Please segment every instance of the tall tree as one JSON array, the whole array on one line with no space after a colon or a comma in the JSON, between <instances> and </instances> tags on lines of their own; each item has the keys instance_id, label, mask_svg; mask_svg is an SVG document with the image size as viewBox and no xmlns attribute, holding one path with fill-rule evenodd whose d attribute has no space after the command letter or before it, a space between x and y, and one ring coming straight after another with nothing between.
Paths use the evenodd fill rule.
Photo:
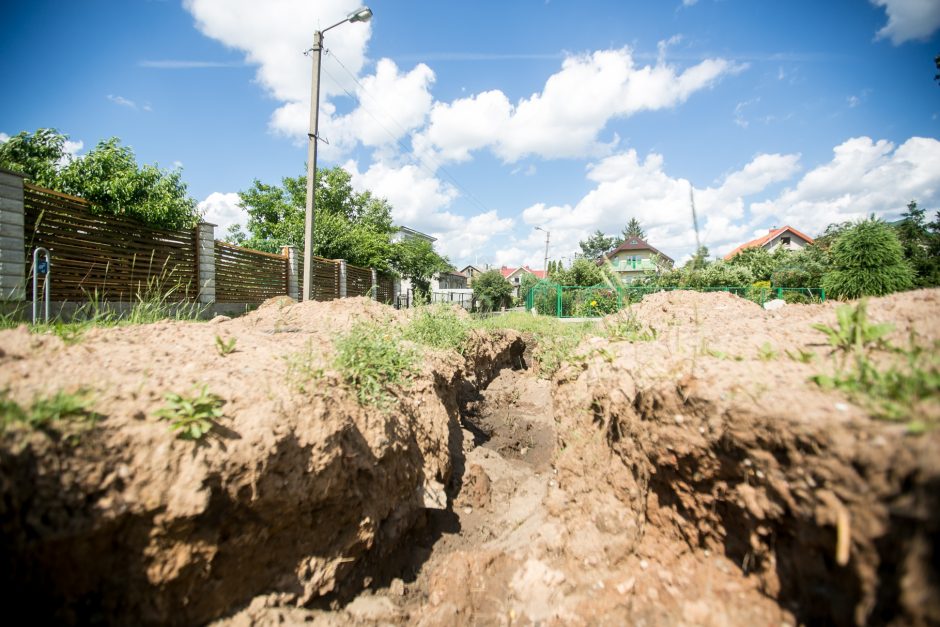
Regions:
<instances>
[{"instance_id":1,"label":"tall tree","mask_svg":"<svg viewBox=\"0 0 940 627\"><path fill-rule=\"evenodd\" d=\"M925 210L917 205L916 201L912 200L907 206L907 211L902 214L902 220L897 228L897 234L903 248L905 258L911 266L915 273L915 285L923 287L936 286L940 281L940 258L931 254L931 245L936 237L927 223Z\"/></svg>"},{"instance_id":2,"label":"tall tree","mask_svg":"<svg viewBox=\"0 0 940 627\"><path fill-rule=\"evenodd\" d=\"M406 238L391 248L391 266L404 277L411 280L412 285L416 292L423 295L428 293L430 288L430 281L434 274L450 270L450 265L447 259L437 254L429 241L419 238Z\"/></svg>"},{"instance_id":3,"label":"tall tree","mask_svg":"<svg viewBox=\"0 0 940 627\"><path fill-rule=\"evenodd\" d=\"M639 221L635 218L631 218L627 225L622 231L623 241L632 238L638 238L644 240L646 239L646 235Z\"/></svg>"},{"instance_id":4,"label":"tall tree","mask_svg":"<svg viewBox=\"0 0 940 627\"><path fill-rule=\"evenodd\" d=\"M119 139L113 138L101 142L85 155L73 158L66 152L67 136L54 129L42 128L33 133L21 132L0 145L0 167L23 173L35 184L84 198L92 204L92 212L129 216L153 225L171 228L189 228L195 224L199 216L195 200L189 196L180 169L164 170L155 165L138 166L133 150L127 146L122 146Z\"/></svg>"},{"instance_id":5,"label":"tall tree","mask_svg":"<svg viewBox=\"0 0 940 627\"><path fill-rule=\"evenodd\" d=\"M504 278L499 270L489 270L478 275L473 282L473 291L474 299L484 311L492 311L509 304L513 290L512 284Z\"/></svg>"},{"instance_id":6,"label":"tall tree","mask_svg":"<svg viewBox=\"0 0 940 627\"><path fill-rule=\"evenodd\" d=\"M617 238L606 236L601 230L596 230L593 234L586 239L578 243L582 251L585 258L592 259L596 259L616 246Z\"/></svg>"},{"instance_id":7,"label":"tall tree","mask_svg":"<svg viewBox=\"0 0 940 627\"><path fill-rule=\"evenodd\" d=\"M881 220L872 218L857 223L838 237L831 248L832 269L823 276L823 286L831 296L846 298L857 298L869 295L878 296L909 289L913 286L914 273L904 257L904 251L894 230Z\"/></svg>"}]
</instances>

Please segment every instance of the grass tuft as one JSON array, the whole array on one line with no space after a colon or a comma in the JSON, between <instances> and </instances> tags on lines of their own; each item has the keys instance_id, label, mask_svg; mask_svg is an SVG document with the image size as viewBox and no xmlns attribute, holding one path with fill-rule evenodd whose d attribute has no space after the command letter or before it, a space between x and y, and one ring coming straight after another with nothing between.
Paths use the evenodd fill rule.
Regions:
<instances>
[{"instance_id":1,"label":"grass tuft","mask_svg":"<svg viewBox=\"0 0 940 627\"><path fill-rule=\"evenodd\" d=\"M417 353L402 344L400 336L394 331L375 324L359 323L335 341L335 365L347 384L355 390L360 404L386 408L393 399L393 388L397 386L407 387L417 372Z\"/></svg>"}]
</instances>

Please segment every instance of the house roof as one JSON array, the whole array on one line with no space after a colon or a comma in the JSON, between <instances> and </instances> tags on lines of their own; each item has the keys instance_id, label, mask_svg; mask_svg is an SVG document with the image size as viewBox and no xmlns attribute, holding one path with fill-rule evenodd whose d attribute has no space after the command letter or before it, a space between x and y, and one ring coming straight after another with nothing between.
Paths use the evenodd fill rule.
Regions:
<instances>
[{"instance_id":1,"label":"house roof","mask_svg":"<svg viewBox=\"0 0 940 627\"><path fill-rule=\"evenodd\" d=\"M768 233L762 236L738 246L724 257L725 260L729 260L742 251L748 248L762 246L771 241L783 233L788 231L798 237L810 244L814 243L813 238L809 237L797 230L789 226L785 226L780 228L770 229Z\"/></svg>"},{"instance_id":2,"label":"house roof","mask_svg":"<svg viewBox=\"0 0 940 627\"><path fill-rule=\"evenodd\" d=\"M673 259L652 246L642 239L637 237L632 237L625 239L616 249L606 254L609 258L620 252L628 251L647 250L652 251L661 257L669 261L674 263Z\"/></svg>"},{"instance_id":3,"label":"house roof","mask_svg":"<svg viewBox=\"0 0 940 627\"><path fill-rule=\"evenodd\" d=\"M533 270L526 265L519 267L509 267L503 266L499 269L504 278L508 278L520 270L532 274L538 278L542 279L546 278L546 270Z\"/></svg>"},{"instance_id":4,"label":"house roof","mask_svg":"<svg viewBox=\"0 0 940 627\"><path fill-rule=\"evenodd\" d=\"M437 238L410 228L403 226L399 226L398 231L406 235L419 238L425 239L431 242L435 242Z\"/></svg>"},{"instance_id":5,"label":"house roof","mask_svg":"<svg viewBox=\"0 0 940 627\"><path fill-rule=\"evenodd\" d=\"M475 266L471 265L468 265L462 269L461 272L466 273L468 273L468 271L475 271L479 273L482 272L480 269Z\"/></svg>"},{"instance_id":6,"label":"house roof","mask_svg":"<svg viewBox=\"0 0 940 627\"><path fill-rule=\"evenodd\" d=\"M453 269L455 270L448 271L447 274L458 276L466 278L467 276L464 272Z\"/></svg>"}]
</instances>

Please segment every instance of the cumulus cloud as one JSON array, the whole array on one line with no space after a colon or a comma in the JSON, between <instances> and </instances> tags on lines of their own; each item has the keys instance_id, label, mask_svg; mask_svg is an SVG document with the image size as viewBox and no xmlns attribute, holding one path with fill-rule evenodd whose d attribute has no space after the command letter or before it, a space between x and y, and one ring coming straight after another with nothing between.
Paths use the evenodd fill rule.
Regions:
<instances>
[{"instance_id":1,"label":"cumulus cloud","mask_svg":"<svg viewBox=\"0 0 940 627\"><path fill-rule=\"evenodd\" d=\"M429 172L415 165L394 166L381 162L374 163L362 173L357 164L351 161L342 166L351 173L353 188L371 190L374 195L388 199L393 208L394 222L438 237L436 248L456 261L470 259L484 249L494 236L509 231L515 222L508 218L501 218L495 210L488 210L469 217L452 212L448 208L458 196L457 190L442 182Z\"/></svg>"},{"instance_id":2,"label":"cumulus cloud","mask_svg":"<svg viewBox=\"0 0 940 627\"><path fill-rule=\"evenodd\" d=\"M940 26L940 3L935 0L870 0L874 5L885 8L888 19L887 24L877 32L876 38L890 38L894 45L899 45L910 40L924 40L931 36Z\"/></svg>"},{"instance_id":3,"label":"cumulus cloud","mask_svg":"<svg viewBox=\"0 0 940 627\"><path fill-rule=\"evenodd\" d=\"M184 0L184 6L195 18L196 26L203 34L244 53L246 63L257 66L256 80L270 95L282 104L272 116L271 125L274 130L288 134L300 132L305 137L307 126L303 123L309 115L311 79L311 59L302 53L312 47L313 31L336 23L360 7L360 0L273 0L263 3L252 0ZM343 66L356 77L360 74L365 62L366 45L371 35L371 25L367 23L353 23L330 31L324 35L324 47L333 54L324 54L322 62L321 97L325 100L355 89L355 81L345 73Z\"/></svg>"},{"instance_id":4,"label":"cumulus cloud","mask_svg":"<svg viewBox=\"0 0 940 627\"><path fill-rule=\"evenodd\" d=\"M446 103L436 102L431 112L428 128L415 141L417 151L434 151L441 158L459 161L468 159L472 151L487 147L506 162L514 162L528 155L550 158L597 156L610 152L614 145L600 143L599 134L611 119L630 116L641 111L670 108L685 102L694 92L710 87L726 75L741 71L745 68L723 59L707 59L682 71L666 63L662 56L668 42L662 42L660 58L655 65L637 66L630 49L603 50L566 58L560 71L549 77L541 91L513 105L502 91L492 90Z\"/></svg>"},{"instance_id":5,"label":"cumulus cloud","mask_svg":"<svg viewBox=\"0 0 940 627\"><path fill-rule=\"evenodd\" d=\"M239 225L244 229L248 219L248 214L241 206L238 194L233 192L228 193L218 192L213 192L205 199L198 203L198 208L203 220L216 225L215 233L217 238L223 239L232 226Z\"/></svg>"},{"instance_id":6,"label":"cumulus cloud","mask_svg":"<svg viewBox=\"0 0 940 627\"><path fill-rule=\"evenodd\" d=\"M921 205L936 206L940 200L940 141L932 138L912 137L899 146L885 140L875 141L867 136L850 139L835 147L832 160L811 170L794 186L783 191L777 198L752 204L750 208L755 217L792 225L810 233L821 231L830 223L863 218L871 214L888 215L899 213L910 199L916 199Z\"/></svg>"},{"instance_id":7,"label":"cumulus cloud","mask_svg":"<svg viewBox=\"0 0 940 627\"><path fill-rule=\"evenodd\" d=\"M10 139L9 135L3 132L0 132L0 143L4 143Z\"/></svg>"}]
</instances>

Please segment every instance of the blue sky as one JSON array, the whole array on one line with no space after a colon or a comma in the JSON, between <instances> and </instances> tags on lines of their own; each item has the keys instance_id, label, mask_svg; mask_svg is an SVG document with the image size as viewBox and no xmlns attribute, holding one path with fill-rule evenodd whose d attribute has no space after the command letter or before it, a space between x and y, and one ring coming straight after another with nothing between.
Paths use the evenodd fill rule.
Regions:
<instances>
[{"instance_id":1,"label":"blue sky","mask_svg":"<svg viewBox=\"0 0 940 627\"><path fill-rule=\"evenodd\" d=\"M720 254L772 227L789 224L813 236L830 223L869 215L896 216L912 198L932 211L940 208L940 92L932 59L940 52L940 3L936 0L829 0L825 2L752 0L434 2L414 0L374 0L371 23L347 23L326 33L321 98L321 166L340 165L352 172L355 185L390 199L398 223L438 236L438 248L456 264L541 265L545 228L551 232L551 257L570 257L590 231L618 232L632 216L642 221L651 244L680 260L695 248L688 189L694 187L702 242ZM359 6L359 0L89 0L70 2L33 1L6 6L0 49L7 65L5 85L18 85L0 98L0 137L51 125L68 134L78 155L106 137L117 136L134 148L140 162L182 167L190 191L221 230L244 217L235 195L257 177L269 183L304 171L311 61L302 54L316 29L334 23Z\"/></svg>"}]
</instances>

